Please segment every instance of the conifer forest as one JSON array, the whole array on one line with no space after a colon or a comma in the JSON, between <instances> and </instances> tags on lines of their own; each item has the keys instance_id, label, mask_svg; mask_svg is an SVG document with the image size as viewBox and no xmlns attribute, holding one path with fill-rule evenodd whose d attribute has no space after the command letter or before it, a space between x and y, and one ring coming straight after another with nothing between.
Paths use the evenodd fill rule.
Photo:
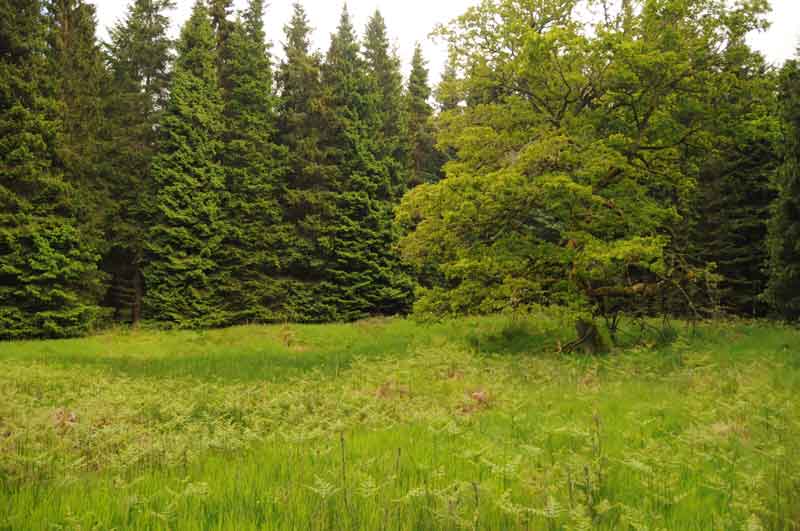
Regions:
<instances>
[{"instance_id":1,"label":"conifer forest","mask_svg":"<svg viewBox=\"0 0 800 531\"><path fill-rule=\"evenodd\" d=\"M312 1L294 4L281 34L271 34L269 1L193 0L191 14L175 31L175 0L124 0L127 10L105 34L98 24L97 0L0 0L0 531L14 529L749 529L800 530L800 41L794 58L775 65L753 46L751 36L769 29L769 0L466 0L460 16L431 28L431 38L447 50L446 64L432 65L422 43L410 43L378 9L360 25L345 4L326 48L316 48ZM416 45L410 62L400 59L397 42Z\"/></svg>"}]
</instances>

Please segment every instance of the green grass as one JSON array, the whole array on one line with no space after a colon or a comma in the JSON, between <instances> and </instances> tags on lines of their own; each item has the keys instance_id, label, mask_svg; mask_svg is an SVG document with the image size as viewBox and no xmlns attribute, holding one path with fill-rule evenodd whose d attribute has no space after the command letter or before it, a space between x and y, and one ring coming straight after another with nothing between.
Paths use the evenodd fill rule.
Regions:
<instances>
[{"instance_id":1,"label":"green grass","mask_svg":"<svg viewBox=\"0 0 800 531\"><path fill-rule=\"evenodd\" d=\"M558 344L570 339L570 325L555 314L533 316L472 318L425 325L399 319L372 320L351 325L246 327L208 332L121 331L74 341L0 343L0 529L677 529L800 529L800 331L768 323L718 322L693 328L681 324L673 342L665 346L631 326L621 332L626 346L598 358L558 354Z\"/></svg>"}]
</instances>

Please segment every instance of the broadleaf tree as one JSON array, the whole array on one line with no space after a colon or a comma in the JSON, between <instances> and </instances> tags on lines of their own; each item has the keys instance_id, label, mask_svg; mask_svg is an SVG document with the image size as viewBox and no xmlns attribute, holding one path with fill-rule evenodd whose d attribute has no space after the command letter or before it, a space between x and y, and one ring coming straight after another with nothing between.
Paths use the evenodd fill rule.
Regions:
<instances>
[{"instance_id":1,"label":"broadleaf tree","mask_svg":"<svg viewBox=\"0 0 800 531\"><path fill-rule=\"evenodd\" d=\"M490 312L534 304L564 304L613 318L619 310L647 300L659 305L670 295L689 293L690 284L704 284L714 276L705 268L694 268L671 249L671 231L688 212L698 176L697 159L686 154L708 149L707 121L713 111L711 87L718 81L718 73L732 58L724 53L727 46L763 24L764 6L755 2L732 7L718 0L633 0L590 26L581 17L590 6L582 0L492 1L479 4L439 33L451 46L450 76L441 97L449 103L439 119L438 145L458 155L445 166L446 178L439 183L417 187L403 201L398 218L408 233L400 244L405 257L427 279L419 293L417 312L439 314ZM684 303L695 310L692 300Z\"/></svg>"}]
</instances>

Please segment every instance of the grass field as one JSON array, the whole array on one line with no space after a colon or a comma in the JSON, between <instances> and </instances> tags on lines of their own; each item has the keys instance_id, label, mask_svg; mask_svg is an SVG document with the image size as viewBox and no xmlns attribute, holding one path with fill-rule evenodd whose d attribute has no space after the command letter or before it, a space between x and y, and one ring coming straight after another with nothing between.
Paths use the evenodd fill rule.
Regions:
<instances>
[{"instance_id":1,"label":"grass field","mask_svg":"<svg viewBox=\"0 0 800 531\"><path fill-rule=\"evenodd\" d=\"M679 324L667 343L628 327L621 336L629 346L597 358L558 354L557 344L572 335L567 321L548 315L476 318L424 325L405 320L372 320L350 325L248 327L206 332L119 331L83 340L0 344L0 529L594 529L800 529L800 331L767 323L721 322L693 327Z\"/></svg>"}]
</instances>

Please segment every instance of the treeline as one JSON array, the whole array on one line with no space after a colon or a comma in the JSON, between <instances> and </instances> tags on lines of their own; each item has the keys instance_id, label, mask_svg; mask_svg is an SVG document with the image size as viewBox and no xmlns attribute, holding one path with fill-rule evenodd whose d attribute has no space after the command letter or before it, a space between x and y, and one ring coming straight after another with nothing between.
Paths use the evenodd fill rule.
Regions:
<instances>
[{"instance_id":1,"label":"treeline","mask_svg":"<svg viewBox=\"0 0 800 531\"><path fill-rule=\"evenodd\" d=\"M589 0L489 0L436 31L451 47L441 85L433 92L419 45L406 81L381 14L375 12L360 38L345 8L325 56L310 47L312 30L300 4L285 28L281 61L274 60L264 31L264 0L251 0L244 12L232 14L231 0L198 0L176 43L168 37L170 0L134 0L106 43L97 41L94 7L82 0L0 0L0 338L77 336L113 320L198 328L253 322L326 322L413 311L422 316L481 313L556 304L606 320L612 330L621 315L681 314L696 317L725 313L798 319L800 307L800 66L791 60L778 72L746 44L746 35L764 27L765 5L755 2L732 6L721 0L629 0L618 6Z\"/></svg>"},{"instance_id":2,"label":"treeline","mask_svg":"<svg viewBox=\"0 0 800 531\"><path fill-rule=\"evenodd\" d=\"M109 319L137 322L142 318L182 327L208 327L250 322L351 320L375 314L396 314L411 309L413 279L394 251L398 237L393 211L408 186L440 179L441 160L434 147L428 73L419 45L414 55L410 78L405 82L382 15L376 11L360 40L345 7L325 57L310 47L312 29L300 4L285 29L283 60L275 66L264 31L264 1L252 0L242 13L231 13L232 0L197 1L175 44L168 38L170 0L134 0L125 18L110 30L110 43L97 42L94 6L82 0L2 0L2 162L0 238L0 338L76 336Z\"/></svg>"}]
</instances>

